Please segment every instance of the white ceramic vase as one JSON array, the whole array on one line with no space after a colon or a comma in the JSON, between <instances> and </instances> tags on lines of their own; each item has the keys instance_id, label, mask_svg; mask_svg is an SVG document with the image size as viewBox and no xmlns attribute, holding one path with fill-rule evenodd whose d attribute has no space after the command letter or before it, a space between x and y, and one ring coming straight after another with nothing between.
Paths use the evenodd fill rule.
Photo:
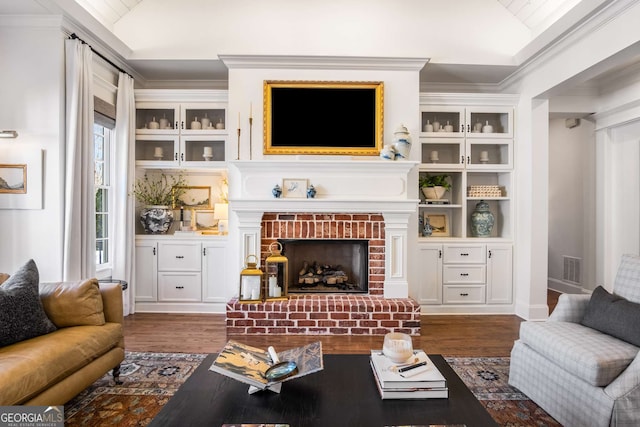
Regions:
<instances>
[{"instance_id":1,"label":"white ceramic vase","mask_svg":"<svg viewBox=\"0 0 640 427\"><path fill-rule=\"evenodd\" d=\"M433 187L422 187L422 191L426 198L432 200L438 200L442 198L446 191L446 188L441 186L437 186Z\"/></svg>"}]
</instances>

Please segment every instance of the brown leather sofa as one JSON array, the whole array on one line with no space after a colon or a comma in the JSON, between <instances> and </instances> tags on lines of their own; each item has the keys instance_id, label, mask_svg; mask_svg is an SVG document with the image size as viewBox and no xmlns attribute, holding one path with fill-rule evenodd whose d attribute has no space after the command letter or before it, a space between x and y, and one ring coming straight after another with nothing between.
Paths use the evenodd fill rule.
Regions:
<instances>
[{"instance_id":1,"label":"brown leather sofa","mask_svg":"<svg viewBox=\"0 0 640 427\"><path fill-rule=\"evenodd\" d=\"M118 283L100 283L95 279L75 282L40 283L39 292L45 312L58 329L53 332L18 342L0 348L0 405L35 405L44 406L64 404L112 369L117 383L120 365L124 358L123 314L122 286Z\"/></svg>"}]
</instances>

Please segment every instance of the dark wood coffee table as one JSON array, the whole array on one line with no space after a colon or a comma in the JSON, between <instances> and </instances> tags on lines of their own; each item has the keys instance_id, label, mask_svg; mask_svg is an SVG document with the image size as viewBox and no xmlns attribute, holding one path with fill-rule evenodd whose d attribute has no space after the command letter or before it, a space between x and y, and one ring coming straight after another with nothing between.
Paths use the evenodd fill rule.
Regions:
<instances>
[{"instance_id":1,"label":"dark wood coffee table","mask_svg":"<svg viewBox=\"0 0 640 427\"><path fill-rule=\"evenodd\" d=\"M248 385L208 370L217 355L213 354L208 356L187 380L153 420L150 426L220 426L224 424L259 423L284 423L294 427L329 426L362 427L443 424L462 424L468 426L497 426L494 420L440 355L429 356L447 380L449 391L449 399L397 400L382 400L377 390L369 362L369 355L324 355L324 370L283 383L280 395L270 391L260 391L252 395L247 394Z\"/></svg>"}]
</instances>

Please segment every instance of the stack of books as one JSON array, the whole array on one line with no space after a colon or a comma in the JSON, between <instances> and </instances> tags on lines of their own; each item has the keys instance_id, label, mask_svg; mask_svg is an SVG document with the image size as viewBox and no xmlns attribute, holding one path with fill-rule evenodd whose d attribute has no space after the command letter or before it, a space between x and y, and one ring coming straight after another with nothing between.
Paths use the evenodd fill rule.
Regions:
<instances>
[{"instance_id":1,"label":"stack of books","mask_svg":"<svg viewBox=\"0 0 640 427\"><path fill-rule=\"evenodd\" d=\"M404 363L399 364L393 362L383 354L381 350L372 350L370 360L377 387L382 399L413 399L448 398L448 389L446 380L423 350L414 350L414 356Z\"/></svg>"}]
</instances>

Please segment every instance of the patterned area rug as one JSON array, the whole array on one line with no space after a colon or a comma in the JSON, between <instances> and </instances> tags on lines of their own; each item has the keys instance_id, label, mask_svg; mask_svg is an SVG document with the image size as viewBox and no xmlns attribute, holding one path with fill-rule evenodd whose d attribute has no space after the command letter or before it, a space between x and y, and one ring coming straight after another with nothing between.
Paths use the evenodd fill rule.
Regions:
<instances>
[{"instance_id":1,"label":"patterned area rug","mask_svg":"<svg viewBox=\"0 0 640 427\"><path fill-rule=\"evenodd\" d=\"M106 375L65 405L65 426L125 426L146 426L169 400L180 386L204 360L207 354L162 353L126 352L121 372L122 385L114 386L111 375ZM447 357L446 359L463 381L480 401L499 425L508 427L523 426L561 426L557 422L519 391L508 385L509 358L459 358Z\"/></svg>"}]
</instances>

